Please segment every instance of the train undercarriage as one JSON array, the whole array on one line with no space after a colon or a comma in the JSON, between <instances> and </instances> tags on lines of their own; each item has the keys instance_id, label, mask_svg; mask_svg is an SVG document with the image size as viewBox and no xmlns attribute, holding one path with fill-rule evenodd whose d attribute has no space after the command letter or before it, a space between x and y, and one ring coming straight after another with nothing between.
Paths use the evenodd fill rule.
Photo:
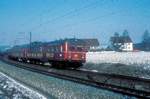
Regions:
<instances>
[{"instance_id":1,"label":"train undercarriage","mask_svg":"<svg viewBox=\"0 0 150 99\"><path fill-rule=\"evenodd\" d=\"M84 64L83 63L82 61L73 61L63 60L59 61L53 60L39 59L30 58L30 59L15 57L13 57L9 56L8 58L12 60L21 62L26 63L39 65L43 65L44 67L45 63L49 63L49 66L54 67L52 68L65 69L70 68L75 69L80 67Z\"/></svg>"}]
</instances>

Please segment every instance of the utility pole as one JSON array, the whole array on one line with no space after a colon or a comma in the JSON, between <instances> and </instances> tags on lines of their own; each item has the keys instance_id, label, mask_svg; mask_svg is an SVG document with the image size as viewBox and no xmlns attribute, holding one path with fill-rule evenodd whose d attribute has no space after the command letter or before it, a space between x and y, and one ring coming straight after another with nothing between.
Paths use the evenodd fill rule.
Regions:
<instances>
[{"instance_id":1,"label":"utility pole","mask_svg":"<svg viewBox=\"0 0 150 99\"><path fill-rule=\"evenodd\" d=\"M17 39L15 39L14 42L13 46L16 46L17 44Z\"/></svg>"},{"instance_id":2,"label":"utility pole","mask_svg":"<svg viewBox=\"0 0 150 99\"><path fill-rule=\"evenodd\" d=\"M30 42L29 40L30 47L30 51L31 53L31 49L32 45L31 47L32 39L32 33L30 31Z\"/></svg>"}]
</instances>

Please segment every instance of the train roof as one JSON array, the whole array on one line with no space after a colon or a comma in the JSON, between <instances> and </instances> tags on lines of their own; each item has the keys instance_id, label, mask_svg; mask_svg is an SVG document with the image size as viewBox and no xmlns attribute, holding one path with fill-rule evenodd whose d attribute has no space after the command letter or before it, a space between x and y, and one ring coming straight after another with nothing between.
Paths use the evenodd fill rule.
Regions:
<instances>
[{"instance_id":1,"label":"train roof","mask_svg":"<svg viewBox=\"0 0 150 99\"><path fill-rule=\"evenodd\" d=\"M72 38L70 39L62 39L49 42L32 42L30 46L30 44L26 44L17 46L15 46L11 49L18 51L24 49L29 49L31 47L33 49L38 47L47 46L58 46L64 44L65 42L69 42L67 43L73 46L77 46L88 47L95 46L99 46L99 43L97 39L80 39Z\"/></svg>"}]
</instances>

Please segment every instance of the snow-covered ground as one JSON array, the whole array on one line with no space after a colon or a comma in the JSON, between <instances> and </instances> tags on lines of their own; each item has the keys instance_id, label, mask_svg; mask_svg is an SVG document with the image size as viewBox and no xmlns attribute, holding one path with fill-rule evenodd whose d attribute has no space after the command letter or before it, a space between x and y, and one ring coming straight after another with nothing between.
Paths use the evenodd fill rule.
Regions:
<instances>
[{"instance_id":1,"label":"snow-covered ground","mask_svg":"<svg viewBox=\"0 0 150 99\"><path fill-rule=\"evenodd\" d=\"M106 52L88 52L87 55L87 62L83 67L87 69L96 70L99 72L110 73L125 75L140 77L146 78L150 78L150 52L118 52L108 51Z\"/></svg>"},{"instance_id":2,"label":"snow-covered ground","mask_svg":"<svg viewBox=\"0 0 150 99\"><path fill-rule=\"evenodd\" d=\"M17 82L11 78L0 72L0 99L46 99L43 95L39 94L39 93L32 90L27 87L26 87L21 84Z\"/></svg>"},{"instance_id":3,"label":"snow-covered ground","mask_svg":"<svg viewBox=\"0 0 150 99\"><path fill-rule=\"evenodd\" d=\"M127 98L133 99L137 99L134 97L128 96L117 93L102 89L98 89L94 87L88 86L81 84L76 83L65 80L60 79L48 76L33 72L19 68L6 64L0 61L0 71L6 74L11 77L23 82L28 85L31 86L41 92L47 95L48 99L124 99L122 98L129 99ZM36 99L38 98L33 98Z\"/></svg>"},{"instance_id":4,"label":"snow-covered ground","mask_svg":"<svg viewBox=\"0 0 150 99\"><path fill-rule=\"evenodd\" d=\"M150 52L119 52L109 51L106 51L102 52L88 52L87 55L87 62L94 63L118 63L130 65L131 64L150 64Z\"/></svg>"}]
</instances>

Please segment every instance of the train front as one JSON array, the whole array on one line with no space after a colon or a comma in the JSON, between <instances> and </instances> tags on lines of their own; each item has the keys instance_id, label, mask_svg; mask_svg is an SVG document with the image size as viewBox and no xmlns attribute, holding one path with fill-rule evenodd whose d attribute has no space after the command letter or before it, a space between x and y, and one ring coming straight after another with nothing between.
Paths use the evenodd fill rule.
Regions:
<instances>
[{"instance_id":1,"label":"train front","mask_svg":"<svg viewBox=\"0 0 150 99\"><path fill-rule=\"evenodd\" d=\"M82 64L86 62L86 52L87 52L84 46L76 45L78 44L75 45L70 43L66 41L62 47L63 47L64 51L64 60L65 60L69 63L75 66L80 66L78 67L82 66Z\"/></svg>"},{"instance_id":2,"label":"train front","mask_svg":"<svg viewBox=\"0 0 150 99\"><path fill-rule=\"evenodd\" d=\"M73 68L77 68L83 65L84 62L85 64L86 60L86 52L87 52L85 47L79 43L82 41L78 41L77 39L77 41L73 39L74 40L70 39L72 40L66 40L58 41L53 43L53 42L48 45L47 50L50 50L48 51L47 52L46 57L52 65L53 67L64 68L72 67Z\"/></svg>"}]
</instances>

